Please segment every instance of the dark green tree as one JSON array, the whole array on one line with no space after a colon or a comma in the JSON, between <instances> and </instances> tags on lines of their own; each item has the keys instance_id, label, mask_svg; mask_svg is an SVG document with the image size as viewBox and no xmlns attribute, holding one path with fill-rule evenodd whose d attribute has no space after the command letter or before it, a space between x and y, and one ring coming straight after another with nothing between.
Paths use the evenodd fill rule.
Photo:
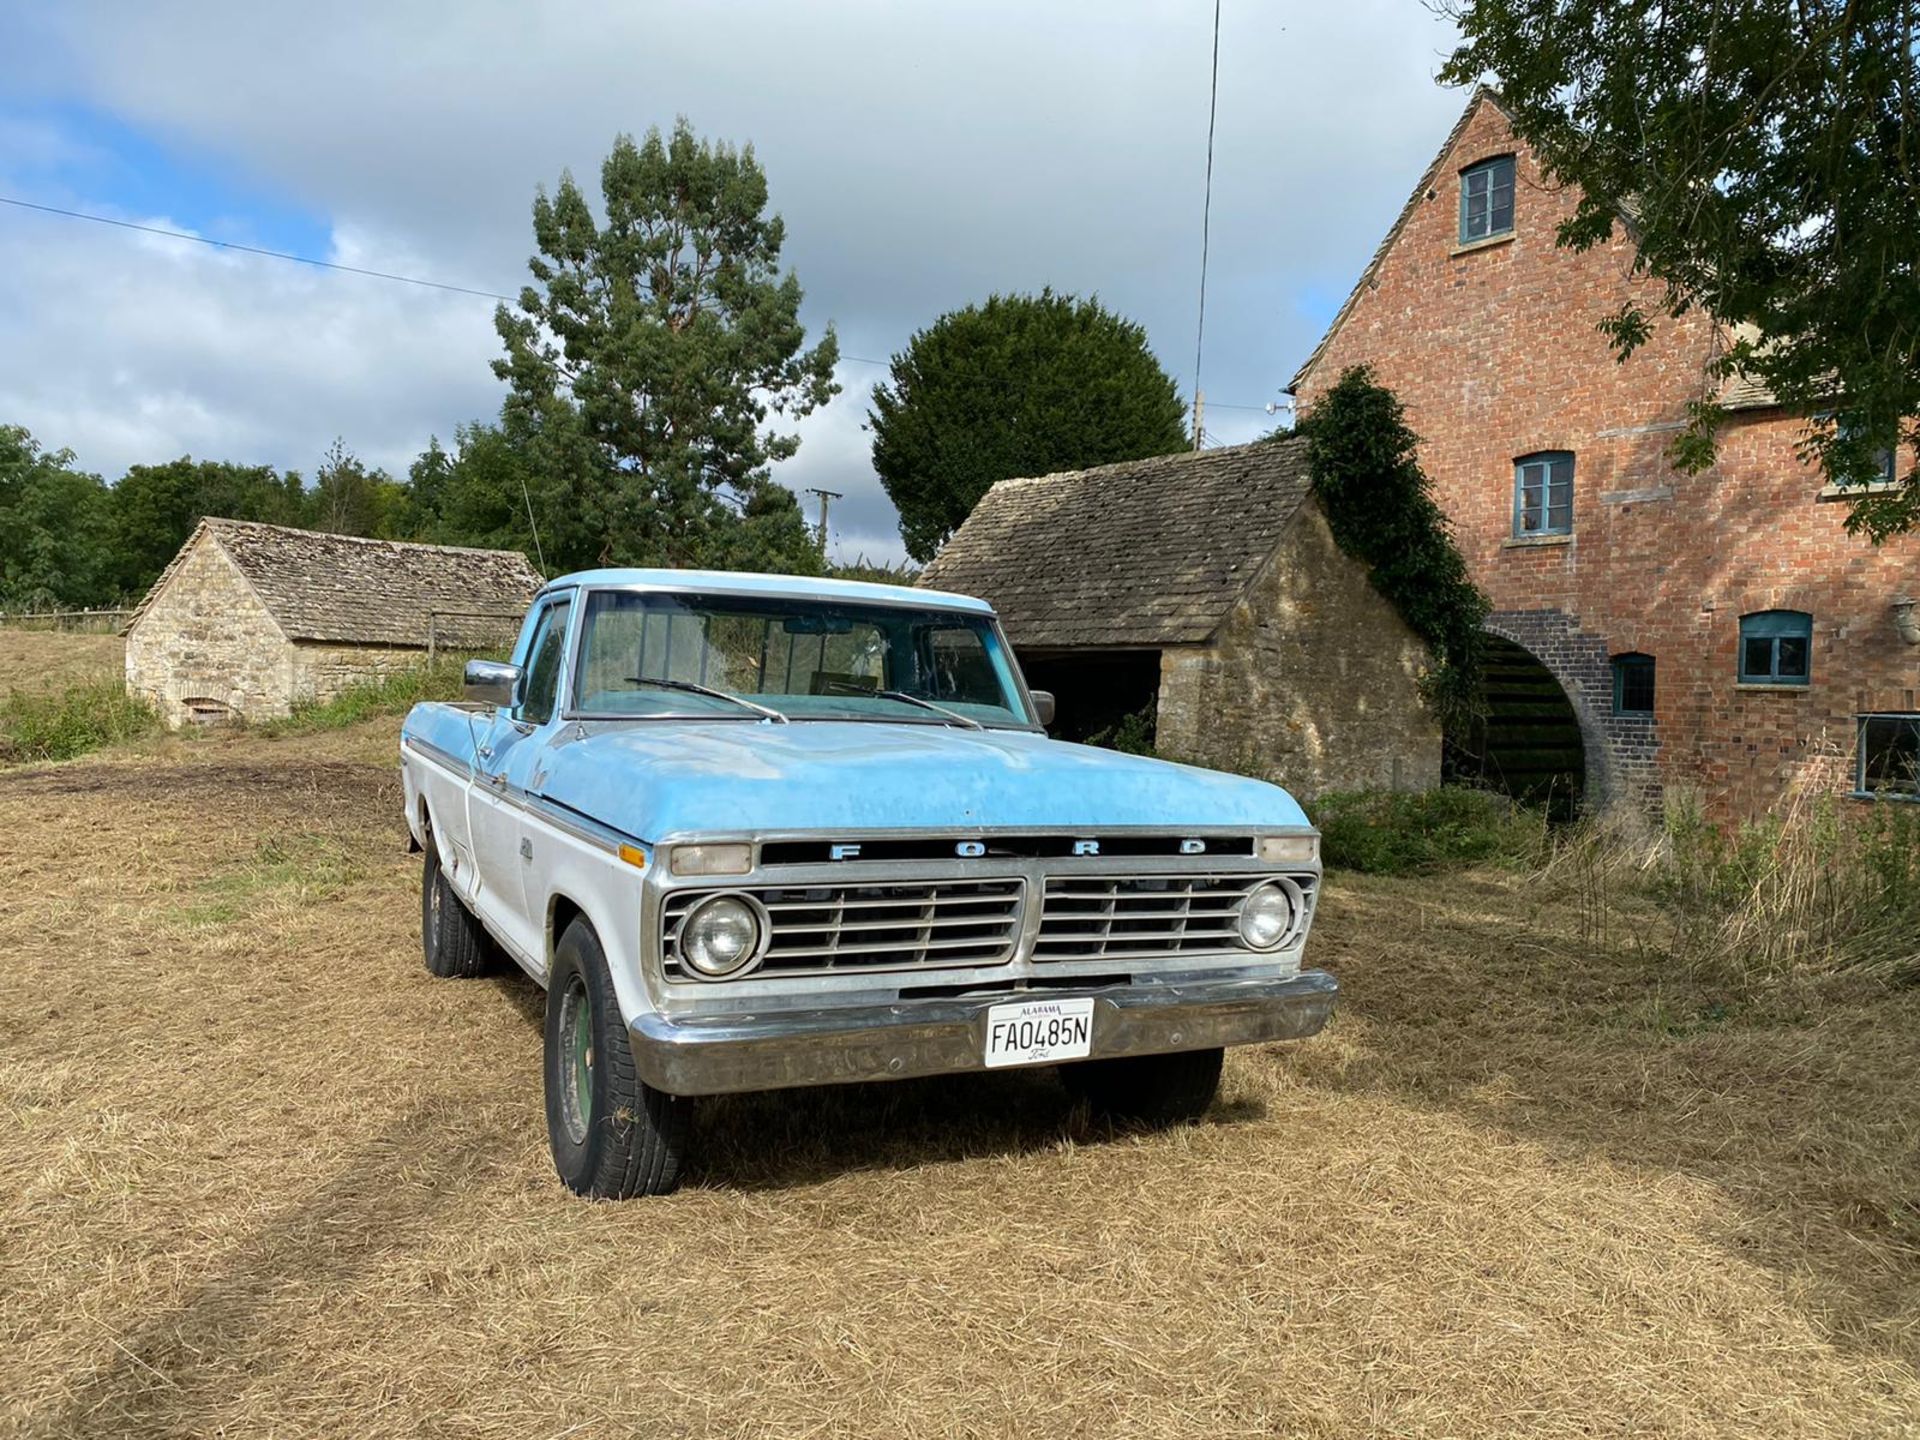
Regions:
<instances>
[{"instance_id":1,"label":"dark green tree","mask_svg":"<svg viewBox=\"0 0 1920 1440\"><path fill-rule=\"evenodd\" d=\"M75 469L72 451L45 451L23 427L0 426L0 607L20 609L76 608L103 605L114 599L116 588L110 545L109 492L99 477Z\"/></svg>"},{"instance_id":2,"label":"dark green tree","mask_svg":"<svg viewBox=\"0 0 1920 1440\"><path fill-rule=\"evenodd\" d=\"M1036 295L999 295L942 316L892 358L890 379L874 388L871 417L873 465L901 517L901 532L910 556L928 561L996 481L1176 452L1189 444L1178 390L1152 353L1144 329L1090 301L1048 291Z\"/></svg>"},{"instance_id":3,"label":"dark green tree","mask_svg":"<svg viewBox=\"0 0 1920 1440\"><path fill-rule=\"evenodd\" d=\"M1464 36L1441 76L1460 85L1492 76L1513 122L1553 180L1578 187L1578 209L1558 234L1560 244L1582 249L1604 241L1622 215L1629 216L1640 268L1665 283L1664 309L1676 316L1698 306L1735 331L1672 454L1683 470L1711 465L1723 411L1711 401L1712 381L1739 369L1762 381L1784 404L1812 415L1807 450L1839 484L1879 479L1880 455L1895 435L1920 442L1920 133L1920 19L1909 0L1558 0L1454 0L1446 7ZM1849 526L1878 539L1920 525L1920 468L1895 492L1856 496ZM1623 359L1646 340L1654 319L1632 303L1602 323Z\"/></svg>"},{"instance_id":4,"label":"dark green tree","mask_svg":"<svg viewBox=\"0 0 1920 1440\"><path fill-rule=\"evenodd\" d=\"M594 450L594 464L576 470L580 519L599 539L596 561L685 565L723 563L743 552L737 529L779 500L765 492L771 463L794 455L799 436L780 429L832 398L838 347L832 329L807 349L798 279L779 265L785 225L767 210L767 183L752 150L699 140L683 118L667 139L652 130L641 144L621 135L601 168L602 220L569 174L534 203L534 279L513 310L500 306L495 321L507 354L493 369L511 387L503 418L529 435L582 436Z\"/></svg>"},{"instance_id":5,"label":"dark green tree","mask_svg":"<svg viewBox=\"0 0 1920 1440\"><path fill-rule=\"evenodd\" d=\"M1417 457L1418 438L1407 425L1398 397L1375 382L1366 366L1348 368L1298 428L1309 443L1309 471L1337 545L1369 568L1371 582L1431 650L1436 661L1423 686L1429 700L1449 729L1463 724L1475 711L1489 602L1473 583Z\"/></svg>"},{"instance_id":6,"label":"dark green tree","mask_svg":"<svg viewBox=\"0 0 1920 1440\"><path fill-rule=\"evenodd\" d=\"M112 489L112 564L119 591L129 597L143 593L173 557L202 517L212 516L295 525L305 522L305 498L297 471L281 475L269 467L196 460L185 456L159 465L133 465Z\"/></svg>"}]
</instances>

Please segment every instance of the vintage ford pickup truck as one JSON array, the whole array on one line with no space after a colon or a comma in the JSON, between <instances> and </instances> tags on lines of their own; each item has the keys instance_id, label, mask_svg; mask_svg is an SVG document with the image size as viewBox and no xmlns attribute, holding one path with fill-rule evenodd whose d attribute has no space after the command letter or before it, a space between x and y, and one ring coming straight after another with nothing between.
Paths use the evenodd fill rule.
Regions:
<instances>
[{"instance_id":1,"label":"vintage ford pickup truck","mask_svg":"<svg viewBox=\"0 0 1920 1440\"><path fill-rule=\"evenodd\" d=\"M1300 964L1319 884L1318 836L1286 791L1254 780L1048 739L1053 697L1030 691L989 606L973 598L894 586L741 574L607 569L557 578L535 597L509 663L469 662L466 704L422 703L406 717L401 744L407 826L424 855L422 923L426 968L440 977L482 974L503 953L546 987L545 1096L551 1150L560 1176L576 1193L612 1197L669 1190L683 1166L693 1096L1048 1064L1099 1113L1156 1124L1200 1115L1213 1100L1225 1045L1303 1038L1324 1026L1336 983Z\"/></svg>"}]
</instances>

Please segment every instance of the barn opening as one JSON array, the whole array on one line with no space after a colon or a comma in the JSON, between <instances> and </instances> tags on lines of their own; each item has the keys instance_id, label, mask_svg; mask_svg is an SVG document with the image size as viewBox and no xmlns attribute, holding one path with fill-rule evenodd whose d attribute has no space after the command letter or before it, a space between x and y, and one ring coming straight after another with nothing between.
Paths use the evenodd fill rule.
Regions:
<instances>
[{"instance_id":1,"label":"barn opening","mask_svg":"<svg viewBox=\"0 0 1920 1440\"><path fill-rule=\"evenodd\" d=\"M1574 705L1556 678L1529 650L1507 639L1489 636L1481 676L1479 716L1459 732L1446 736L1443 773L1450 782L1485 785L1523 802L1543 807L1554 820L1573 819L1582 804L1585 776L1585 747Z\"/></svg>"},{"instance_id":2,"label":"barn opening","mask_svg":"<svg viewBox=\"0 0 1920 1440\"><path fill-rule=\"evenodd\" d=\"M1160 651L1143 649L1047 653L1018 652L1021 666L1030 688L1051 691L1056 697L1056 716L1049 732L1056 738L1084 743L1099 734L1111 741L1118 728L1132 716L1145 716L1145 739L1151 740L1160 680Z\"/></svg>"}]
</instances>

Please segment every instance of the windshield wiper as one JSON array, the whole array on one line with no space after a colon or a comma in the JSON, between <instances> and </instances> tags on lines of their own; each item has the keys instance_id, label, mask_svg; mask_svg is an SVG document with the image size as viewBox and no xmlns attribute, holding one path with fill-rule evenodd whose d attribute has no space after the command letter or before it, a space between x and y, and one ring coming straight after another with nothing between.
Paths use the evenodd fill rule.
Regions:
<instances>
[{"instance_id":1,"label":"windshield wiper","mask_svg":"<svg viewBox=\"0 0 1920 1440\"><path fill-rule=\"evenodd\" d=\"M832 688L853 694L866 695L911 705L934 712L963 727L977 730L987 728L978 721L968 716L920 697L895 690L869 690L853 685L836 684Z\"/></svg>"},{"instance_id":2,"label":"windshield wiper","mask_svg":"<svg viewBox=\"0 0 1920 1440\"><path fill-rule=\"evenodd\" d=\"M732 703L776 723L790 723L790 718L778 710L758 704L727 692L691 682L665 678L633 676L625 679L632 684L691 693Z\"/></svg>"}]
</instances>

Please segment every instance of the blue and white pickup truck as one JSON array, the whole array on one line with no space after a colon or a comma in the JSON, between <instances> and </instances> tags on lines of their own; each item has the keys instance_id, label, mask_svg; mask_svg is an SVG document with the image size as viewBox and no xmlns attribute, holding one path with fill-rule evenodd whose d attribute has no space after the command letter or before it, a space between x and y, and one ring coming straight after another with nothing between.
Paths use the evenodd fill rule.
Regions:
<instances>
[{"instance_id":1,"label":"blue and white pickup truck","mask_svg":"<svg viewBox=\"0 0 1920 1440\"><path fill-rule=\"evenodd\" d=\"M436 976L474 976L504 954L546 988L545 1093L551 1149L560 1177L577 1193L612 1198L671 1189L684 1164L693 1096L1048 1064L1099 1113L1159 1124L1200 1115L1215 1097L1224 1046L1309 1037L1326 1023L1337 986L1301 963L1319 884L1318 836L1285 790L1253 780L1048 739L1052 697L1029 691L988 604L960 595L874 584L686 571L600 570L555 579L535 597L509 663L470 662L466 704L422 703L404 721L401 745L407 825L423 856L424 961Z\"/></svg>"}]
</instances>

